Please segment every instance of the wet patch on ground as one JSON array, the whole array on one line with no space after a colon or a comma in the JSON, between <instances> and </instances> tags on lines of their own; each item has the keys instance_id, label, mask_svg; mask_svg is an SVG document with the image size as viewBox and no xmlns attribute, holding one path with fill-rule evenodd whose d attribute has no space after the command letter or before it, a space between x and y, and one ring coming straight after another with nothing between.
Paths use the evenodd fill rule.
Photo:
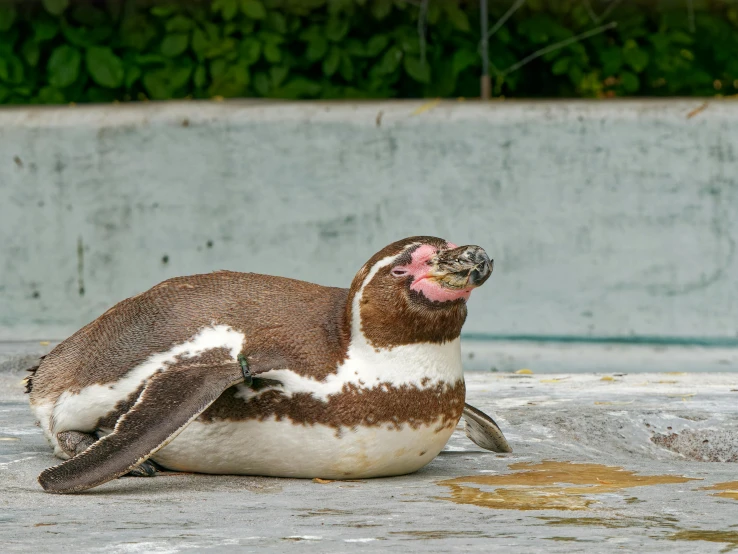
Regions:
<instances>
[{"instance_id":1,"label":"wet patch on ground","mask_svg":"<svg viewBox=\"0 0 738 554\"><path fill-rule=\"evenodd\" d=\"M708 487L704 487L699 490L704 490L719 491L712 495L718 497L731 499L738 500L738 481L732 481L730 482L718 483Z\"/></svg>"},{"instance_id":2,"label":"wet patch on ground","mask_svg":"<svg viewBox=\"0 0 738 554\"><path fill-rule=\"evenodd\" d=\"M627 488L684 483L695 479L680 476L668 475L640 475L622 468L597 464L554 461L544 461L535 464L526 462L516 463L509 466L515 473L496 475L476 475L441 481L438 485L449 487L451 496L442 498L458 504L468 504L487 508L525 510L584 510L597 501L592 496L601 494L617 492Z\"/></svg>"},{"instance_id":3,"label":"wet patch on ground","mask_svg":"<svg viewBox=\"0 0 738 554\"><path fill-rule=\"evenodd\" d=\"M676 541L701 541L727 544L720 552L725 553L738 550L738 531L706 530L692 529L690 530L681 530L665 538Z\"/></svg>"}]
</instances>

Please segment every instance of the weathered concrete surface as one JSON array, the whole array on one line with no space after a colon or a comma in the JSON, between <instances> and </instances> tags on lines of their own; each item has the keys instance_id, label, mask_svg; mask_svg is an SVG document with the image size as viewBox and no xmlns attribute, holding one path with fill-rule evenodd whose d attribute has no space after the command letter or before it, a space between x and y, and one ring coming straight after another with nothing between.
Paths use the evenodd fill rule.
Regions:
<instances>
[{"instance_id":1,"label":"weathered concrete surface","mask_svg":"<svg viewBox=\"0 0 738 554\"><path fill-rule=\"evenodd\" d=\"M538 374L563 373L591 373L593 366L602 372L627 373L672 372L696 372L700 373L731 372L738 370L738 348L734 348L641 344L604 344L595 342L589 344L527 341L490 341L468 339L462 342L462 355L466 370L509 373L528 368ZM39 356L47 354L59 341L38 341L10 342L0 341L0 371L19 371L35 365Z\"/></svg>"},{"instance_id":2,"label":"weathered concrete surface","mask_svg":"<svg viewBox=\"0 0 738 554\"><path fill-rule=\"evenodd\" d=\"M436 234L459 243L481 243L495 259L495 274L489 285L475 293L466 331L498 335L656 336L738 339L738 260L735 255L738 232L738 102L698 101L439 103L183 103L124 106L0 110L0 339L62 339L118 301L172 276L226 268L290 276L345 287L359 266L374 252L391 241L412 234Z\"/></svg>"},{"instance_id":3,"label":"weathered concrete surface","mask_svg":"<svg viewBox=\"0 0 738 554\"><path fill-rule=\"evenodd\" d=\"M34 479L41 470L56 462L33 423L20 387L21 372L5 371L0 373L0 536L3 552L43 552L55 549L93 552L270 551L344 552L354 548L369 552L502 552L718 552L738 549L738 491L738 464L696 460L725 459L738 454L738 378L735 374L533 375L468 372L468 401L496 417L515 451L506 457L481 451L460 432L455 434L444 452L420 473L404 477L343 483L226 476L174 475L145 479L121 479L79 496L59 496L43 493Z\"/></svg>"}]
</instances>

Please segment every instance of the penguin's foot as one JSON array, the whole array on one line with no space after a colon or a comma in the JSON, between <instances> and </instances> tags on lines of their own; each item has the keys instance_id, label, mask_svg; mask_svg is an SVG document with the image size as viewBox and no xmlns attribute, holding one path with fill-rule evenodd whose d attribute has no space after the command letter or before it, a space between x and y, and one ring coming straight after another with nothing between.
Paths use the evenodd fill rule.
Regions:
<instances>
[{"instance_id":1,"label":"penguin's foot","mask_svg":"<svg viewBox=\"0 0 738 554\"><path fill-rule=\"evenodd\" d=\"M57 438L59 445L66 454L71 458L80 454L86 450L99 439L93 434L76 431L65 431L57 434ZM134 468L123 477L152 477L161 471L161 468L151 460L146 460L138 466Z\"/></svg>"},{"instance_id":2,"label":"penguin's foot","mask_svg":"<svg viewBox=\"0 0 738 554\"><path fill-rule=\"evenodd\" d=\"M65 431L63 432L57 433L57 440L59 445L66 454L71 458L83 452L98 440L94 434L76 431Z\"/></svg>"},{"instance_id":3,"label":"penguin's foot","mask_svg":"<svg viewBox=\"0 0 738 554\"><path fill-rule=\"evenodd\" d=\"M152 477L161 471L161 470L157 464L150 460L146 460L126 474L125 473L124 477Z\"/></svg>"}]
</instances>

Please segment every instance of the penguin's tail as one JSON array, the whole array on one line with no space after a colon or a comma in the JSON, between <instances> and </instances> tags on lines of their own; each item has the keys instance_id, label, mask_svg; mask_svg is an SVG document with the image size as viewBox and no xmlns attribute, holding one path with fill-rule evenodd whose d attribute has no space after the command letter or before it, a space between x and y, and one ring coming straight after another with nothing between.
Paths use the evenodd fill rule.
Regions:
<instances>
[{"instance_id":1,"label":"penguin's tail","mask_svg":"<svg viewBox=\"0 0 738 554\"><path fill-rule=\"evenodd\" d=\"M26 370L31 374L24 379L26 388L25 391L26 394L31 393L33 386L32 382L35 375L41 364L46 356L41 356L37 365L36 365Z\"/></svg>"}]
</instances>

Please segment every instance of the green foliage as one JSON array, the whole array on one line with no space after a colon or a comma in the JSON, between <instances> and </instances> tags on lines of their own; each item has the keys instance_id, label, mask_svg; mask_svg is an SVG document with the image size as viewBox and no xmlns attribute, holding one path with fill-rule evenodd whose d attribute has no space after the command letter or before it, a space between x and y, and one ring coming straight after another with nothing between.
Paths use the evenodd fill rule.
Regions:
<instances>
[{"instance_id":1,"label":"green foliage","mask_svg":"<svg viewBox=\"0 0 738 554\"><path fill-rule=\"evenodd\" d=\"M421 1L397 0L101 0L96 2L63 0L0 0L0 103L9 104L123 101L145 99L248 97L307 99L442 97L478 97L481 68L479 6L476 0L430 0L421 22ZM738 6L725 0L695 1L692 17L685 3L638 0L608 4L599 0L528 0L489 39L490 72L496 96L521 97L707 96L738 94ZM490 1L490 29L513 3Z\"/></svg>"}]
</instances>

